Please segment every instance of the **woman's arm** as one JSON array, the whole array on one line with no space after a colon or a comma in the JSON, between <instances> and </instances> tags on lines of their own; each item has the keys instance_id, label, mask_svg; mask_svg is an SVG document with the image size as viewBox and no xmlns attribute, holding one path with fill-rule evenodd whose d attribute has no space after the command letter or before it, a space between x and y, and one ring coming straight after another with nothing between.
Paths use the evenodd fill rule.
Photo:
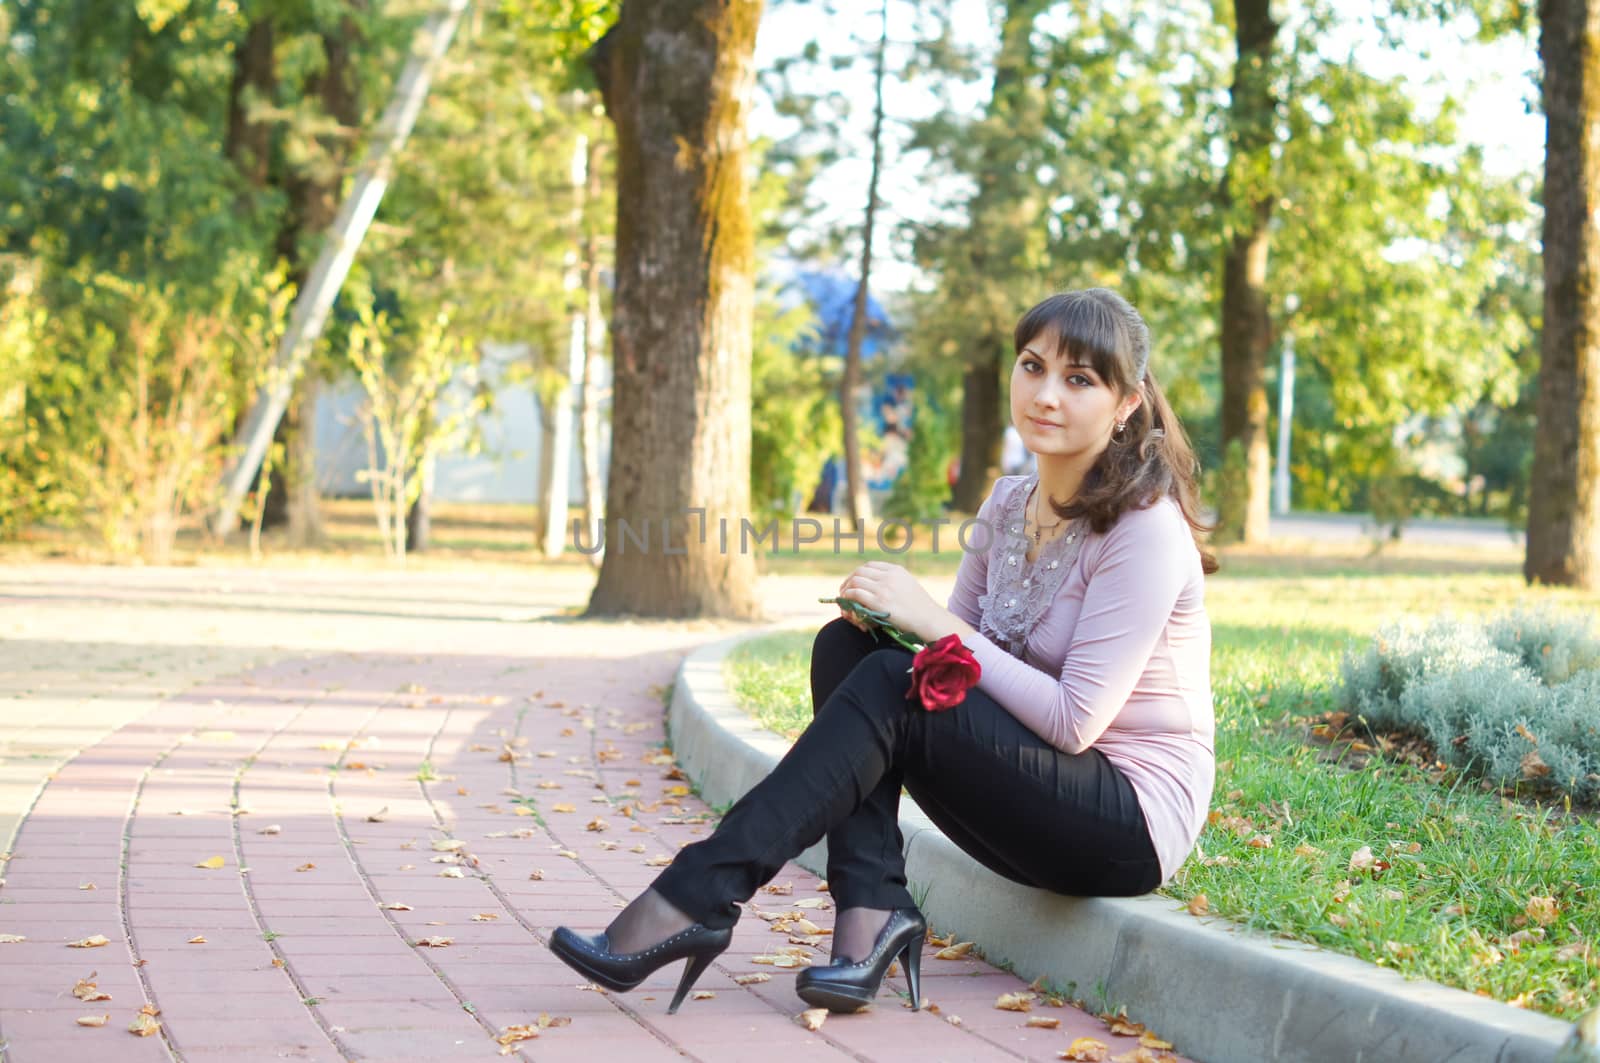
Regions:
<instances>
[{"instance_id":1,"label":"woman's arm","mask_svg":"<svg viewBox=\"0 0 1600 1063\"><path fill-rule=\"evenodd\" d=\"M1083 605L1058 678L1015 658L979 633L961 636L983 668L980 687L1044 740L1070 754L1086 750L1121 712L1164 632L1178 597L1197 565L1192 534L1174 506L1161 502L1147 509L1127 512L1107 535L1087 579Z\"/></svg>"},{"instance_id":2,"label":"woman's arm","mask_svg":"<svg viewBox=\"0 0 1600 1063\"><path fill-rule=\"evenodd\" d=\"M986 592L988 548L997 534L992 517L1000 490L999 483L980 507L976 519L988 525L988 531L975 534L969 540L985 549L964 551L947 607L940 606L912 575L901 566L883 562L869 562L855 569L840 586L839 596L853 599L871 608L889 612L889 622L907 634L925 642L931 642L947 634L974 635L980 618L979 597Z\"/></svg>"}]
</instances>

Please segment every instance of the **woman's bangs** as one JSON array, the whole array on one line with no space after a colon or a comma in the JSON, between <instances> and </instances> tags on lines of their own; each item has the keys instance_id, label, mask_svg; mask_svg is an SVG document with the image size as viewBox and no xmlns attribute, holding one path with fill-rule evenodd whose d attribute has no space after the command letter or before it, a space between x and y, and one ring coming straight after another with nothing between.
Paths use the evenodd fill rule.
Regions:
<instances>
[{"instance_id":1,"label":"woman's bangs","mask_svg":"<svg viewBox=\"0 0 1600 1063\"><path fill-rule=\"evenodd\" d=\"M1034 340L1054 337L1057 354L1073 365L1088 365L1104 381L1113 382L1120 388L1126 388L1125 371L1119 351L1125 344L1114 313L1084 292L1067 292L1050 297L1029 310L1019 322L1015 332L1014 341L1017 352Z\"/></svg>"}]
</instances>

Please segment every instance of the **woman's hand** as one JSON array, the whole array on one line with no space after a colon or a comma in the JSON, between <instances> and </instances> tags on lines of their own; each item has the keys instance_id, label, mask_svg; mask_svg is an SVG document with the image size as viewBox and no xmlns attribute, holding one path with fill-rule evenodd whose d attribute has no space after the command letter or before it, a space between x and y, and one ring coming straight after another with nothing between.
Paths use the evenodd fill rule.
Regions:
<instances>
[{"instance_id":1,"label":"woman's hand","mask_svg":"<svg viewBox=\"0 0 1600 1063\"><path fill-rule=\"evenodd\" d=\"M938 637L955 629L953 616L933 599L917 580L903 567L885 562L866 562L852 572L841 584L837 597L851 599L873 610L889 613L888 622L909 636L925 641ZM863 626L857 618L849 617L859 627Z\"/></svg>"}]
</instances>

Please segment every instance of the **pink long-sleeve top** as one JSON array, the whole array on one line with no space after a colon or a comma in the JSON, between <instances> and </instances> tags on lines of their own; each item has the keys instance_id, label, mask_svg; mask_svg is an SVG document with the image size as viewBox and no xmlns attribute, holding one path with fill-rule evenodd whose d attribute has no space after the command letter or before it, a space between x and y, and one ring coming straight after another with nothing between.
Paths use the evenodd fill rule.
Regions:
<instances>
[{"instance_id":1,"label":"pink long-sleeve top","mask_svg":"<svg viewBox=\"0 0 1600 1063\"><path fill-rule=\"evenodd\" d=\"M1144 509L1128 510L1102 535L1077 524L1077 540L1046 543L1033 563L1027 561L1021 513L1036 476L1002 476L979 512L947 606L978 632L963 639L981 665L980 688L1050 745L1071 755L1095 747L1128 779L1138 797L1165 882L1191 852L1206 819L1214 781L1214 716L1209 674L1210 626L1203 602L1203 572L1192 534L1175 501L1167 497ZM993 532L985 549L984 528Z\"/></svg>"}]
</instances>

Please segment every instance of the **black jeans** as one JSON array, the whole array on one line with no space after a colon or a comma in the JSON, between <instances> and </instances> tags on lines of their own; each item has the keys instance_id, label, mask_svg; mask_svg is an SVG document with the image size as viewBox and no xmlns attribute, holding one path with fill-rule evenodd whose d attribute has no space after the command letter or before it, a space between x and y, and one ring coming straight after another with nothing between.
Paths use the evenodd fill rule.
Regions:
<instances>
[{"instance_id":1,"label":"black jeans","mask_svg":"<svg viewBox=\"0 0 1600 1063\"><path fill-rule=\"evenodd\" d=\"M653 884L677 908L710 927L731 926L744 903L788 861L826 834L830 891L839 907L911 907L897 815L902 785L952 842L995 873L1020 883L1070 896L1134 896L1157 887L1161 872L1134 789L1099 750L1069 755L1047 744L981 690L972 689L961 705L933 714L907 699L911 654L840 619L827 624L816 637L810 670L815 719L770 774L731 808L711 837L685 848Z\"/></svg>"}]
</instances>

